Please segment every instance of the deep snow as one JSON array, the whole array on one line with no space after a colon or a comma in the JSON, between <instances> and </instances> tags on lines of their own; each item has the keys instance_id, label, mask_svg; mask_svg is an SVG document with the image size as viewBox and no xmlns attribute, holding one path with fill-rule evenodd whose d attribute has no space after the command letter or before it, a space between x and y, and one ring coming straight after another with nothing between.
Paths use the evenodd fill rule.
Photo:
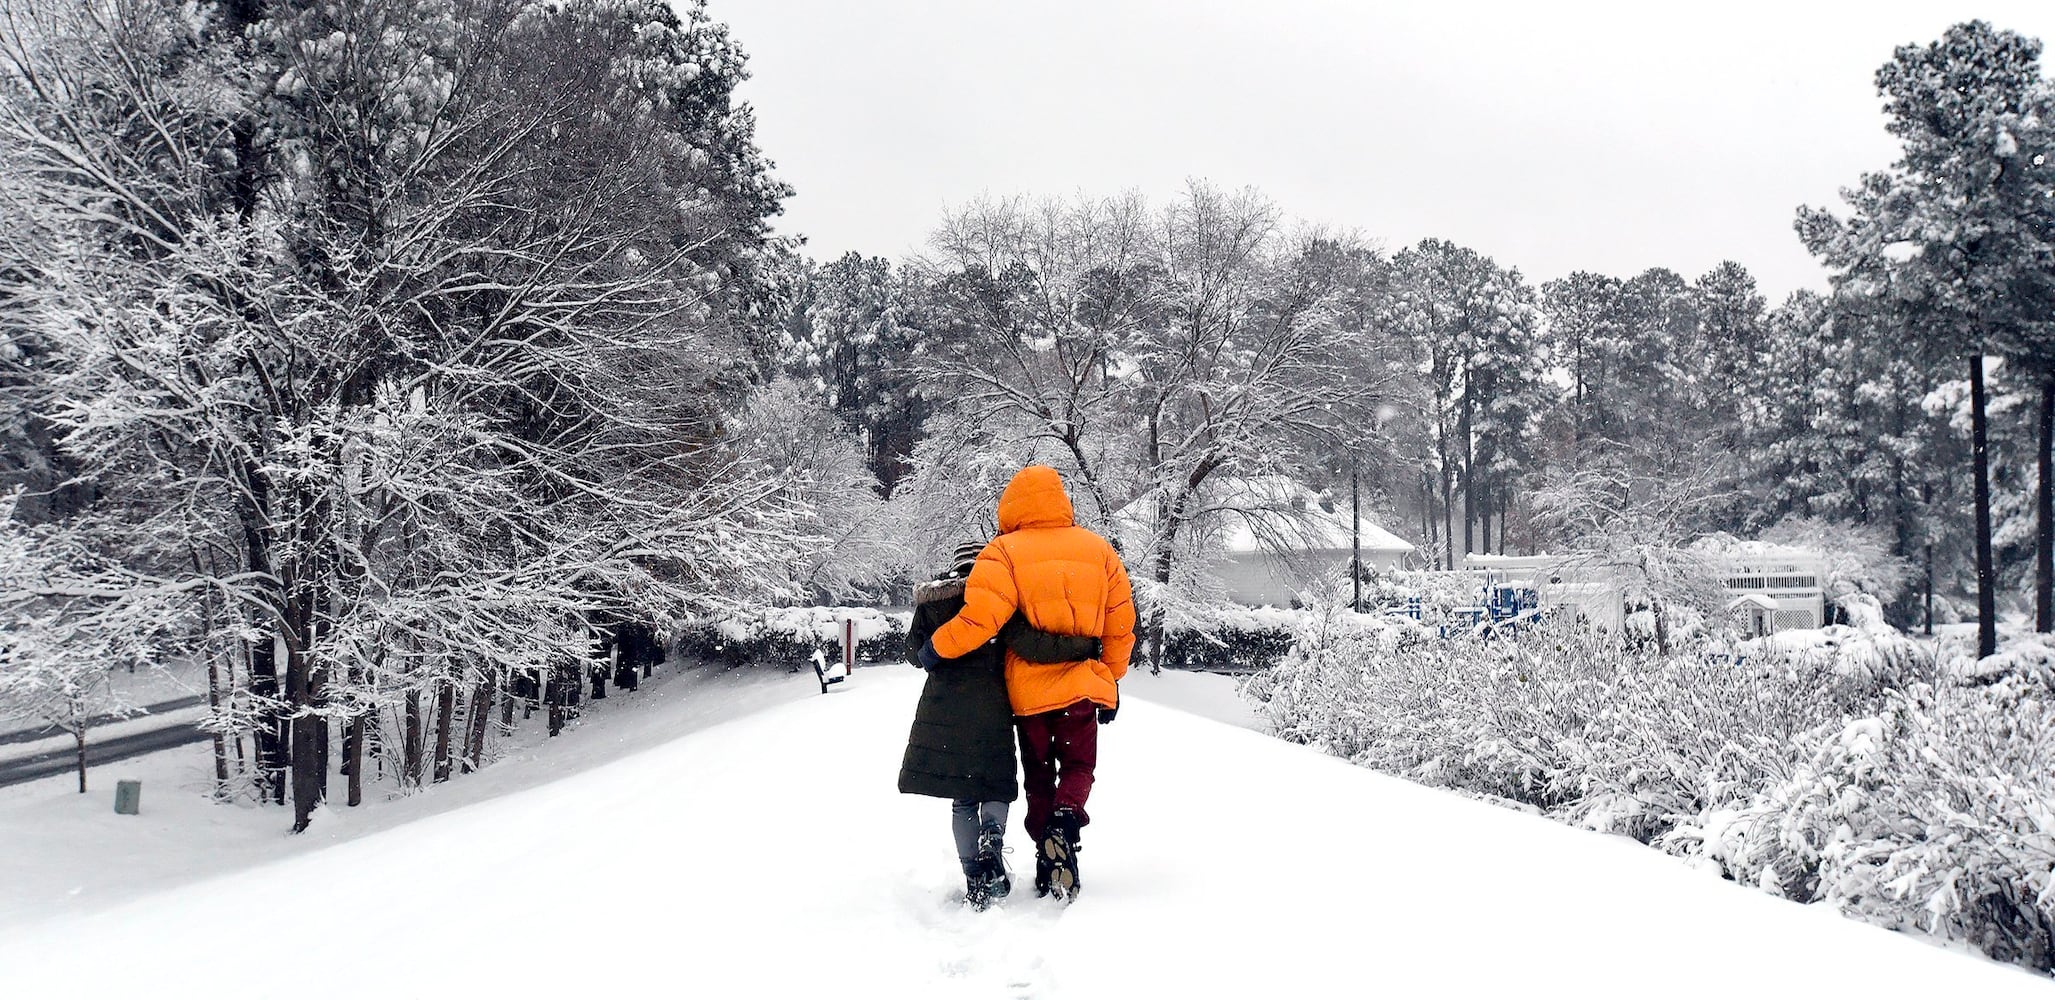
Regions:
<instances>
[{"instance_id":1,"label":"deep snow","mask_svg":"<svg viewBox=\"0 0 2055 1000\"><path fill-rule=\"evenodd\" d=\"M645 707L424 795L362 811L324 810L328 841L250 834L229 838L225 874L168 888L101 885L99 910L43 897L0 924L0 997L51 991L171 996L641 995L1083 997L1278 995L1731 997L1735 995L2048 996L2047 980L1720 881L1636 844L1412 785L1151 700L1151 679L1132 679L1121 718L1102 733L1101 772L1081 856L1085 893L1070 909L1020 893L983 915L963 910L942 801L896 795L892 782L921 675L895 665L868 669L821 697L810 673L697 685L693 696ZM78 873L137 829L95 819L98 838L27 845L43 862ZM41 815L52 832L86 828L82 807L0 799L0 838L15 848L26 815ZM167 833L147 856L199 858L209 842ZM278 822L279 812L199 807ZM24 864L0 862L10 887Z\"/></svg>"}]
</instances>

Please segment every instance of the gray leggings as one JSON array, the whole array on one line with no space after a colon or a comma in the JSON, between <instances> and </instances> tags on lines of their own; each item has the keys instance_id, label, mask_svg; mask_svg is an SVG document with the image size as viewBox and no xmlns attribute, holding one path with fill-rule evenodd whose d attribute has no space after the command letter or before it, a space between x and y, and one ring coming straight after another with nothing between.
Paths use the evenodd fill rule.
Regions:
<instances>
[{"instance_id":1,"label":"gray leggings","mask_svg":"<svg viewBox=\"0 0 2055 1000\"><path fill-rule=\"evenodd\" d=\"M960 861L966 868L973 863L977 850L977 842L981 828L1004 834L1009 805L1006 801L979 801L972 799L953 800L951 805L952 829Z\"/></svg>"}]
</instances>

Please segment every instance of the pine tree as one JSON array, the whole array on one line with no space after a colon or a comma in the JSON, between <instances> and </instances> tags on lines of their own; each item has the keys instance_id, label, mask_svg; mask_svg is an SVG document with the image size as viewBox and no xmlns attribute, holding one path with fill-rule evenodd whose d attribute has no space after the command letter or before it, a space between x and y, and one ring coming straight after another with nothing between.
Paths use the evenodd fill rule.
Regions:
<instances>
[{"instance_id":1,"label":"pine tree","mask_svg":"<svg viewBox=\"0 0 2055 1000\"><path fill-rule=\"evenodd\" d=\"M1801 210L1798 227L1809 248L1834 268L1838 287L1884 297L1901 318L1904 330L1936 353L1966 362L1969 375L1980 657L1995 651L1997 569L1992 548L1991 490L1985 356L2017 348L2039 318L2028 315L2042 299L2022 292L2045 282L2035 261L2045 258L2036 213L2045 214L2046 193L2019 142L2045 95L2037 42L1977 21L1954 26L1935 44L1902 46L1877 74L1878 91L1886 97L1887 130L1901 142L1900 158L1889 170L1865 175L1860 186L1843 192L1853 212L1845 221L1817 208Z\"/></svg>"},{"instance_id":2,"label":"pine tree","mask_svg":"<svg viewBox=\"0 0 2055 1000\"><path fill-rule=\"evenodd\" d=\"M888 499L905 470L927 409L917 390L913 361L921 346L921 332L908 324L907 281L883 258L865 258L851 251L830 264L808 267L799 303L787 323L782 362L788 371L812 381L821 398L865 441L870 469Z\"/></svg>"},{"instance_id":3,"label":"pine tree","mask_svg":"<svg viewBox=\"0 0 2055 1000\"><path fill-rule=\"evenodd\" d=\"M1463 555L1480 550L1480 527L1486 552L1493 508L1504 506L1519 473L1535 464L1536 423L1549 394L1540 366L1547 360L1538 336L1539 312L1533 291L1518 274L1469 249L1432 238L1393 256L1394 288L1387 324L1420 356L1432 399L1428 420L1435 446L1434 467L1441 521L1445 526L1443 565L1458 566L1455 524L1461 510Z\"/></svg>"}]
</instances>

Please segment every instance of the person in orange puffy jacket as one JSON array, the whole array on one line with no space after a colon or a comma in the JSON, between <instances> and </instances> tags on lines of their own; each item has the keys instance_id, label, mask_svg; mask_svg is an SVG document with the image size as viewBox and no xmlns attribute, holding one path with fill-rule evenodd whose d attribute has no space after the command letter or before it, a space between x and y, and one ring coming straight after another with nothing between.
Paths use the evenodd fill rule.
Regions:
<instances>
[{"instance_id":1,"label":"person in orange puffy jacket","mask_svg":"<svg viewBox=\"0 0 2055 1000\"><path fill-rule=\"evenodd\" d=\"M1006 684L1023 765L1027 832L1037 849L1036 892L1071 899L1079 888L1076 859L1080 829L1090 821L1085 808L1095 770L1098 725L1112 722L1119 706L1119 681L1126 675L1134 643L1135 614L1129 579L1118 553L1103 537L1075 524L1074 511L1057 470L1035 464L1016 474L997 504L1000 533L980 553L966 581L963 610L938 628L917 655L926 664L964 655L989 641L1018 609L1035 628L1048 633L1099 638L1101 658L1057 663L1031 663L1008 651L1005 664Z\"/></svg>"}]
</instances>

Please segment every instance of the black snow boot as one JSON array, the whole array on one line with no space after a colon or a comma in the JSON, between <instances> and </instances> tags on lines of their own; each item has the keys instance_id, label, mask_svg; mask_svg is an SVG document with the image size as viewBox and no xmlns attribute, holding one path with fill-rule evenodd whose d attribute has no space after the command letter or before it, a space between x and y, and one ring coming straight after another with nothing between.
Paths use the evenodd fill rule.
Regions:
<instances>
[{"instance_id":1,"label":"black snow boot","mask_svg":"<svg viewBox=\"0 0 2055 1000\"><path fill-rule=\"evenodd\" d=\"M1068 901L1076 896L1081 887L1078 870L1077 859L1080 823L1069 809L1057 809L1053 815L1037 849L1037 895L1053 895L1060 900Z\"/></svg>"},{"instance_id":2,"label":"black snow boot","mask_svg":"<svg viewBox=\"0 0 2055 1000\"><path fill-rule=\"evenodd\" d=\"M1003 829L988 826L982 829L978 839L978 851L974 862L985 880L985 890L988 900L994 900L1010 895L1011 881L1004 862Z\"/></svg>"},{"instance_id":3,"label":"black snow boot","mask_svg":"<svg viewBox=\"0 0 2055 1000\"><path fill-rule=\"evenodd\" d=\"M973 911L982 911L989 907L992 901L989 879L980 861L974 860L964 865L965 882L966 888L964 901Z\"/></svg>"}]
</instances>

